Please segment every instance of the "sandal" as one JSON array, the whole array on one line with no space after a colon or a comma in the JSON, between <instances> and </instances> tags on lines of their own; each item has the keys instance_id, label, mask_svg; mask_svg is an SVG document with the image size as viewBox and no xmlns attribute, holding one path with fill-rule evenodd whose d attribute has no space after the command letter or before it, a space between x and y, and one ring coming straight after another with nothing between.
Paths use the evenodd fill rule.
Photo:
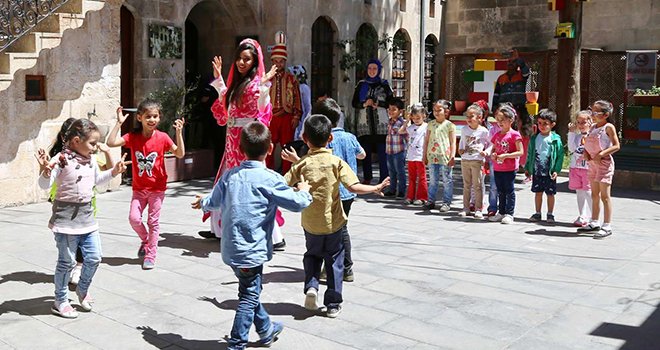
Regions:
<instances>
[{"instance_id":1,"label":"sandal","mask_svg":"<svg viewBox=\"0 0 660 350\"><path fill-rule=\"evenodd\" d=\"M78 290L76 290L76 293L78 297L79 303L81 307L84 311L88 312L92 310L92 306L93 300L91 297L89 292L84 295L84 297L80 294Z\"/></svg>"},{"instance_id":2,"label":"sandal","mask_svg":"<svg viewBox=\"0 0 660 350\"><path fill-rule=\"evenodd\" d=\"M68 301L66 301L59 304L54 304L51 309L52 313L61 317L66 318L72 319L78 317L78 313L71 305Z\"/></svg>"}]
</instances>

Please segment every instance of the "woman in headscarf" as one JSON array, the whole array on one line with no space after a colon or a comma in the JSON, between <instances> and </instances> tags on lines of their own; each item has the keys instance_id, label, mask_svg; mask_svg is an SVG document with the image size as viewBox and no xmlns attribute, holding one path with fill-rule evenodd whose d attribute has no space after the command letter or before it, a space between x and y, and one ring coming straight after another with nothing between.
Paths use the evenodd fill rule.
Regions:
<instances>
[{"instance_id":1,"label":"woman in headscarf","mask_svg":"<svg viewBox=\"0 0 660 350\"><path fill-rule=\"evenodd\" d=\"M374 146L377 150L380 174L380 182L388 176L385 148L385 140L388 126L387 99L393 95L392 91L387 81L381 78L382 68L381 62L377 59L370 59L367 65L367 77L359 82L356 87L353 97L352 104L356 111L356 115L357 123L356 128L358 140L366 152L366 158L362 161L363 167L363 182L370 183L373 178L372 169L371 156Z\"/></svg>"},{"instance_id":2,"label":"woman in headscarf","mask_svg":"<svg viewBox=\"0 0 660 350\"><path fill-rule=\"evenodd\" d=\"M212 60L214 80L210 85L217 90L219 98L212 104L211 111L219 126L227 126L225 149L215 181L217 181L225 171L239 165L246 158L239 148L241 131L244 126L253 121L257 120L268 126L272 117L269 90L271 85L270 80L277 74L274 65L269 72L265 72L262 53L259 43L252 39L245 39L238 45L226 84L221 75L222 59L219 55ZM204 221L211 215L211 232L205 231L200 231L200 235L206 238L221 237L220 220L221 216L219 211L204 214Z\"/></svg>"}]
</instances>

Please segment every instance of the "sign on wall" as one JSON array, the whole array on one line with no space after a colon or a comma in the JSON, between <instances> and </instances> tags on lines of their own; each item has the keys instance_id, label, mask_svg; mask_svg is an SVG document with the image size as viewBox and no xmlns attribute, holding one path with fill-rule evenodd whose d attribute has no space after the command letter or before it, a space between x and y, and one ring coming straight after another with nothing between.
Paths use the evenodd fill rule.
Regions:
<instances>
[{"instance_id":1,"label":"sign on wall","mask_svg":"<svg viewBox=\"0 0 660 350\"><path fill-rule=\"evenodd\" d=\"M657 84L655 81L657 64L656 60L657 56L657 51L627 51L626 88L628 90L642 89L646 90L650 89Z\"/></svg>"},{"instance_id":2,"label":"sign on wall","mask_svg":"<svg viewBox=\"0 0 660 350\"><path fill-rule=\"evenodd\" d=\"M164 59L178 59L182 58L182 30L180 27L155 24L149 24L149 57L152 57Z\"/></svg>"}]
</instances>

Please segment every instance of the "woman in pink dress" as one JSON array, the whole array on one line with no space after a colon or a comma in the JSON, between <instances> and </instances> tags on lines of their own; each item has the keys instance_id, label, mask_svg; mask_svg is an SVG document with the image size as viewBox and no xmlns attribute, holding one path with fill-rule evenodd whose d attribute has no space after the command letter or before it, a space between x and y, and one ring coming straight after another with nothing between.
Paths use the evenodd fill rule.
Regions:
<instances>
[{"instance_id":1,"label":"woman in pink dress","mask_svg":"<svg viewBox=\"0 0 660 350\"><path fill-rule=\"evenodd\" d=\"M268 126L272 118L269 91L271 85L270 80L277 74L274 65L269 72L265 72L262 53L259 43L252 39L244 39L238 46L229 74L226 85L221 75L222 57L216 56L212 61L215 80L210 84L217 90L219 97L210 108L219 126L227 126L225 149L215 181L227 170L239 165L247 157L238 149L242 127L253 121L257 120ZM221 238L220 223L220 212L204 213L204 220L211 216L211 228L213 236L208 235L203 231L199 233L204 237L209 238L214 237ZM279 242L276 238L279 234L278 232L273 238L274 243ZM278 214L278 223L282 224L281 218Z\"/></svg>"}]
</instances>

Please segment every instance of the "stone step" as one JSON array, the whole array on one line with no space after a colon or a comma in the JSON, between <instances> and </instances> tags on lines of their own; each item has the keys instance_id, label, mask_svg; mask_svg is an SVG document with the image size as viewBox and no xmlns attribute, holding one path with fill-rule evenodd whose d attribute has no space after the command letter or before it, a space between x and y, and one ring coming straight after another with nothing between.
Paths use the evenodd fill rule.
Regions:
<instances>
[{"instance_id":1,"label":"stone step","mask_svg":"<svg viewBox=\"0 0 660 350\"><path fill-rule=\"evenodd\" d=\"M15 42L8 47L4 52L10 53L15 52L32 52L36 51L36 37L31 33L29 33L24 35Z\"/></svg>"},{"instance_id":2,"label":"stone step","mask_svg":"<svg viewBox=\"0 0 660 350\"><path fill-rule=\"evenodd\" d=\"M0 74L8 74L10 71L10 58L9 54L2 52L4 53L0 53Z\"/></svg>"},{"instance_id":3,"label":"stone step","mask_svg":"<svg viewBox=\"0 0 660 350\"><path fill-rule=\"evenodd\" d=\"M39 54L35 52L32 53L6 53L9 57L9 74L14 75L18 70L31 68L38 62Z\"/></svg>"},{"instance_id":4,"label":"stone step","mask_svg":"<svg viewBox=\"0 0 660 350\"><path fill-rule=\"evenodd\" d=\"M0 74L0 91L6 90L10 86L13 81L13 76L9 74Z\"/></svg>"},{"instance_id":5,"label":"stone step","mask_svg":"<svg viewBox=\"0 0 660 350\"><path fill-rule=\"evenodd\" d=\"M37 47L36 53L44 49L51 49L57 47L61 43L62 35L61 33L36 32L32 34L34 34L36 38L36 49Z\"/></svg>"},{"instance_id":6,"label":"stone step","mask_svg":"<svg viewBox=\"0 0 660 350\"><path fill-rule=\"evenodd\" d=\"M60 22L59 15L56 13L45 18L32 30L42 32L60 33Z\"/></svg>"}]
</instances>

